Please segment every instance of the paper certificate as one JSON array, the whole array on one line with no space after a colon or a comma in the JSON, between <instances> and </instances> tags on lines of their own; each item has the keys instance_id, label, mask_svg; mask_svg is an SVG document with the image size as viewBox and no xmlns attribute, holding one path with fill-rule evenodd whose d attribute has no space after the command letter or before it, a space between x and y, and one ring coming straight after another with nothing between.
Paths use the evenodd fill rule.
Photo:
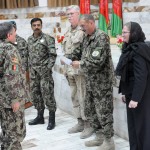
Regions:
<instances>
[{"instance_id":1,"label":"paper certificate","mask_svg":"<svg viewBox=\"0 0 150 150\"><path fill-rule=\"evenodd\" d=\"M65 57L64 56L61 60L67 65L71 65L72 61L72 60Z\"/></svg>"}]
</instances>

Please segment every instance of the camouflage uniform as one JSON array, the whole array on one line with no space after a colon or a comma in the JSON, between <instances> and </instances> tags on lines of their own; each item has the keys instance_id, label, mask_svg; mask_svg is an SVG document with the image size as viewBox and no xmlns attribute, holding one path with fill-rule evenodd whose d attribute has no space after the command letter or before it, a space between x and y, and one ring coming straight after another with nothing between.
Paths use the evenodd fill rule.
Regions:
<instances>
[{"instance_id":1,"label":"camouflage uniform","mask_svg":"<svg viewBox=\"0 0 150 150\"><path fill-rule=\"evenodd\" d=\"M20 141L21 142L22 142L26 134L25 120L24 117L24 104L26 99L27 101L28 97L26 91L26 86L25 77L23 73L20 55L19 54L16 48L13 44L4 41L0 41L0 75L1 73L0 82L0 102L2 126L2 132L4 132L3 139L2 141L4 146L4 150L22 150ZM11 105L16 102L20 102L20 108L17 112L13 112Z\"/></svg>"},{"instance_id":2,"label":"camouflage uniform","mask_svg":"<svg viewBox=\"0 0 150 150\"><path fill-rule=\"evenodd\" d=\"M96 29L96 31L90 36L85 36L83 42L81 49L77 49L74 53L74 57L76 57L81 60L80 61L80 68L83 69L86 79L86 88L85 109L85 115L91 122L94 128L99 128L101 125L103 133L107 139L112 137L114 133L113 126L113 97L112 93L113 75L112 61L110 48L109 37L103 32L98 29ZM82 49L82 57L80 54Z\"/></svg>"},{"instance_id":3,"label":"camouflage uniform","mask_svg":"<svg viewBox=\"0 0 150 150\"><path fill-rule=\"evenodd\" d=\"M28 62L29 60L30 81L31 98L32 98L34 105L37 110L44 110L46 105L50 112L55 112L56 110L56 104L54 96L54 82L52 76L52 68L54 64L56 59L55 40L50 36L43 33L41 33L41 35L37 38L36 39L33 35L28 38L28 43L29 57Z\"/></svg>"},{"instance_id":4,"label":"camouflage uniform","mask_svg":"<svg viewBox=\"0 0 150 150\"><path fill-rule=\"evenodd\" d=\"M17 49L19 52L21 59L22 63L22 67L23 71L26 76L26 80L27 84L28 95L30 95L30 93L29 88L30 90L29 83L29 78L28 63L28 47L27 43L25 39L17 35L16 36L16 45ZM32 99L28 99L26 102L26 103L30 101Z\"/></svg>"},{"instance_id":5,"label":"camouflage uniform","mask_svg":"<svg viewBox=\"0 0 150 150\"><path fill-rule=\"evenodd\" d=\"M28 70L28 47L27 43L25 39L17 35L16 36L17 48L19 51L20 56L22 60L23 69L26 71Z\"/></svg>"},{"instance_id":6,"label":"camouflage uniform","mask_svg":"<svg viewBox=\"0 0 150 150\"><path fill-rule=\"evenodd\" d=\"M86 120L84 112L84 107L85 89L85 78L81 70L76 70L71 67L72 66L65 65L64 69L65 67L64 73L66 76L68 81L71 88L71 95L74 111L75 117L77 118L81 118L84 120ZM65 37L63 41L63 48L65 55L65 57L70 58L72 58L72 53L75 49L79 47L83 40L83 37L84 33L78 25L75 29L69 28L65 35Z\"/></svg>"}]
</instances>

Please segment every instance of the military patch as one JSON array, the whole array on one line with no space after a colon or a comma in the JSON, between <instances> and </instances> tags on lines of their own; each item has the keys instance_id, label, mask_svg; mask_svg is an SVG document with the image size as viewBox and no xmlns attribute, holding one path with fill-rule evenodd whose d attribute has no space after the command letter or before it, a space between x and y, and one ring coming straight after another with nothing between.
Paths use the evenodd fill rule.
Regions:
<instances>
[{"instance_id":1,"label":"military patch","mask_svg":"<svg viewBox=\"0 0 150 150\"><path fill-rule=\"evenodd\" d=\"M39 41L42 43L45 41L43 38Z\"/></svg>"},{"instance_id":2,"label":"military patch","mask_svg":"<svg viewBox=\"0 0 150 150\"><path fill-rule=\"evenodd\" d=\"M12 66L12 70L14 71L18 71L18 65L14 64Z\"/></svg>"},{"instance_id":3,"label":"military patch","mask_svg":"<svg viewBox=\"0 0 150 150\"><path fill-rule=\"evenodd\" d=\"M51 49L51 53L55 53L55 49Z\"/></svg>"},{"instance_id":4,"label":"military patch","mask_svg":"<svg viewBox=\"0 0 150 150\"><path fill-rule=\"evenodd\" d=\"M11 61L14 63L19 63L18 58L14 57L12 57Z\"/></svg>"},{"instance_id":5,"label":"military patch","mask_svg":"<svg viewBox=\"0 0 150 150\"><path fill-rule=\"evenodd\" d=\"M92 56L95 57L99 55L99 51L93 51Z\"/></svg>"}]
</instances>

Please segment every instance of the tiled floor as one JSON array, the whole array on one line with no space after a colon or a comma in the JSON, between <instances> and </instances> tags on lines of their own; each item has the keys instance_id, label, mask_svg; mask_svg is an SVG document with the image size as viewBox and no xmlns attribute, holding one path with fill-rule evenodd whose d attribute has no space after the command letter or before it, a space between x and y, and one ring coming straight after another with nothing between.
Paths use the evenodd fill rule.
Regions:
<instances>
[{"instance_id":1,"label":"tiled floor","mask_svg":"<svg viewBox=\"0 0 150 150\"><path fill-rule=\"evenodd\" d=\"M29 120L33 119L36 115L36 110L32 107L26 110L26 112L27 135L22 144L23 148L23 150L96 150L96 147L92 147L92 148L85 147L84 143L86 140L93 139L95 135L87 139L83 139L85 140L79 138L80 133L74 134L68 134L67 131L69 128L73 126L76 121L73 117L69 115L58 109L56 113L56 125L55 129L50 131L46 130L48 118L48 112L49 111L45 110L45 122L47 122L43 125L29 126L28 124ZM114 138L115 140L116 150L129 150L128 143L128 142L116 136Z\"/></svg>"}]
</instances>

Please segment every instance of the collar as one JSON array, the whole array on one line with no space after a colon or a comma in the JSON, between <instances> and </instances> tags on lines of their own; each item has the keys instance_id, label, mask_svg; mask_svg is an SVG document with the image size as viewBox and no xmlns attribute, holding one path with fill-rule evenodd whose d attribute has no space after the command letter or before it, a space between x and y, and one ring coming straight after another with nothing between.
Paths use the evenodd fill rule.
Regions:
<instances>
[{"instance_id":1,"label":"collar","mask_svg":"<svg viewBox=\"0 0 150 150\"><path fill-rule=\"evenodd\" d=\"M96 35L97 35L98 29L95 29L93 33L91 34L93 35L90 35L86 34L85 36L89 38L91 40L95 39Z\"/></svg>"},{"instance_id":2,"label":"collar","mask_svg":"<svg viewBox=\"0 0 150 150\"><path fill-rule=\"evenodd\" d=\"M38 37L34 37L34 33L32 34L32 38L36 40L39 39L41 39L42 38L44 33L42 32L41 32Z\"/></svg>"}]
</instances>

